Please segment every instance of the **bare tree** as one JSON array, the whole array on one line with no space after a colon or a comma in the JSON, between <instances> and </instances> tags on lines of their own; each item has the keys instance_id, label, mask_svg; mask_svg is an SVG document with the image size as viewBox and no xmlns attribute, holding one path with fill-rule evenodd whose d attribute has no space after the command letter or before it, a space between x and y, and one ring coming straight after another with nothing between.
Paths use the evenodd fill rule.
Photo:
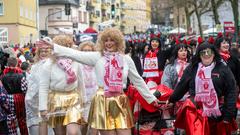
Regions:
<instances>
[{"instance_id":1,"label":"bare tree","mask_svg":"<svg viewBox=\"0 0 240 135\"><path fill-rule=\"evenodd\" d=\"M184 8L184 10L186 18L186 22L187 32L190 28L191 20L190 18L191 16L195 11L192 7L192 5L189 0L174 0L174 6L177 6L178 10L180 8Z\"/></svg>"},{"instance_id":2,"label":"bare tree","mask_svg":"<svg viewBox=\"0 0 240 135\"><path fill-rule=\"evenodd\" d=\"M203 36L202 29L202 27L201 16L206 13L211 11L211 6L209 6L210 2L209 0L189 0L189 3L193 5L194 11L196 15L198 22L199 31L201 36Z\"/></svg>"},{"instance_id":3,"label":"bare tree","mask_svg":"<svg viewBox=\"0 0 240 135\"><path fill-rule=\"evenodd\" d=\"M194 13L194 9L191 8L191 4L189 4L187 0L185 0L184 9L186 16L186 21L187 25L186 23L187 27L187 32L190 28L191 20L190 18L193 13Z\"/></svg>"},{"instance_id":4,"label":"bare tree","mask_svg":"<svg viewBox=\"0 0 240 135\"><path fill-rule=\"evenodd\" d=\"M211 0L211 6L212 10L215 23L216 24L220 24L218 10L217 12L218 8L227 0Z\"/></svg>"},{"instance_id":5,"label":"bare tree","mask_svg":"<svg viewBox=\"0 0 240 135\"><path fill-rule=\"evenodd\" d=\"M236 37L238 37L239 30L238 25L239 21L238 23L239 20L238 19L239 13L238 8L239 4L238 6L238 0L229 0L231 3L233 15L234 16L235 30Z\"/></svg>"}]
</instances>

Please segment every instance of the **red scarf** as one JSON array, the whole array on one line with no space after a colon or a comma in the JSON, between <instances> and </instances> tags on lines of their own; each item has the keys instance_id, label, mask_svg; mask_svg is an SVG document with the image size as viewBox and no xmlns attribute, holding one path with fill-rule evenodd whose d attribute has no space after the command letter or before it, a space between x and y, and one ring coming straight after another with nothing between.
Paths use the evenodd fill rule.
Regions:
<instances>
[{"instance_id":1,"label":"red scarf","mask_svg":"<svg viewBox=\"0 0 240 135\"><path fill-rule=\"evenodd\" d=\"M104 52L104 56L106 61L105 65L104 80L104 86L105 96L109 97L116 96L122 94L123 90L123 57L118 53L114 53Z\"/></svg>"},{"instance_id":2,"label":"red scarf","mask_svg":"<svg viewBox=\"0 0 240 135\"><path fill-rule=\"evenodd\" d=\"M152 51L148 51L144 60L144 71L142 76L145 77L159 77L158 61L157 56L157 52L158 54L159 49L154 50L152 53Z\"/></svg>"},{"instance_id":3,"label":"red scarf","mask_svg":"<svg viewBox=\"0 0 240 135\"><path fill-rule=\"evenodd\" d=\"M22 70L18 67L6 67L3 72L4 75L10 72L21 74L22 72Z\"/></svg>"},{"instance_id":4,"label":"red scarf","mask_svg":"<svg viewBox=\"0 0 240 135\"><path fill-rule=\"evenodd\" d=\"M215 63L213 63L209 66L205 67L202 63L199 63L198 68L197 74L195 80L195 85L196 89L195 92L196 94L194 100L197 102L201 102L203 105L203 116L209 116L207 117L214 116L220 116L221 114L220 110L219 109L219 104L217 95L212 81L211 74L212 70L215 66Z\"/></svg>"},{"instance_id":5,"label":"red scarf","mask_svg":"<svg viewBox=\"0 0 240 135\"><path fill-rule=\"evenodd\" d=\"M219 52L224 61L228 61L231 56L230 57L230 52L228 51L225 52L221 51Z\"/></svg>"}]
</instances>

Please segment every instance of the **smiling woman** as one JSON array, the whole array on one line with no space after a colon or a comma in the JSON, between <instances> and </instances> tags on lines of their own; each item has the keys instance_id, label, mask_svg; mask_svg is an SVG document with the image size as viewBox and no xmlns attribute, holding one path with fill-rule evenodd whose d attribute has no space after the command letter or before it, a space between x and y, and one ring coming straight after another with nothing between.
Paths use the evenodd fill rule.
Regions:
<instances>
[{"instance_id":1,"label":"smiling woman","mask_svg":"<svg viewBox=\"0 0 240 135\"><path fill-rule=\"evenodd\" d=\"M231 43L229 39L225 37L221 37L217 38L215 42L215 46L216 46L219 52L223 62L227 64L227 65L231 70L234 76L237 83L238 88L239 90L240 84L240 60L239 62L238 57L231 53L230 49L231 45ZM240 99L238 99L238 103L240 103Z\"/></svg>"},{"instance_id":2,"label":"smiling woman","mask_svg":"<svg viewBox=\"0 0 240 135\"><path fill-rule=\"evenodd\" d=\"M131 129L134 125L133 120L133 116L130 107L128 97L124 94L123 89L126 89L127 85L127 78L131 79L130 80L147 102L150 104L152 103L155 107L158 107L158 101L154 95L150 93L150 91L144 81L139 75L136 69L135 65L133 61L128 55L124 55L125 46L125 42L124 37L120 30L112 28L108 28L103 31L99 36L97 41L98 51L96 52L83 52L60 46L56 44L52 45L50 42L49 44L53 46L54 54L58 56L65 56L87 65L94 66L96 73L98 89L95 96L93 97L90 109L89 115L88 122L91 128L98 129L102 135L113 135L111 134L120 135L124 134L128 135L131 134Z\"/></svg>"},{"instance_id":3,"label":"smiling woman","mask_svg":"<svg viewBox=\"0 0 240 135\"><path fill-rule=\"evenodd\" d=\"M206 43L201 43L198 47L195 55L192 60L190 64L185 70L180 81L175 88L174 93L170 97L168 102L173 103L179 101L188 91L190 96L183 105L183 110L178 112L177 117L175 124L176 128L182 128L184 123L186 128L186 134L194 134L199 133L199 131L210 134L230 134L232 130L236 130L235 120L236 110L236 85L234 77L232 73L221 60L220 56L214 45ZM192 116L189 112L193 111L202 112ZM197 119L201 119L202 122L196 124ZM186 119L183 119L182 120L183 116L190 116Z\"/></svg>"},{"instance_id":4,"label":"smiling woman","mask_svg":"<svg viewBox=\"0 0 240 135\"><path fill-rule=\"evenodd\" d=\"M118 52L124 54L125 46L125 41L123 36L121 32L119 31L117 31L113 29L108 29L104 30L101 34L100 37L97 41L97 47L98 51L100 51L103 55L104 51L114 52Z\"/></svg>"}]
</instances>

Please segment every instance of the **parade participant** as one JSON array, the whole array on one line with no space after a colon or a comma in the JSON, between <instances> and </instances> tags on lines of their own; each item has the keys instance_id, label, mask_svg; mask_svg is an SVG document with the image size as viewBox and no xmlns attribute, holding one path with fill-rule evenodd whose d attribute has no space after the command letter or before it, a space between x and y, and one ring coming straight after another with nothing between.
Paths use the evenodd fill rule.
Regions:
<instances>
[{"instance_id":1,"label":"parade participant","mask_svg":"<svg viewBox=\"0 0 240 135\"><path fill-rule=\"evenodd\" d=\"M90 108L91 102L93 97L96 93L97 89L98 89L96 76L95 72L94 67L86 65L82 65L81 68L81 69L83 73L83 77L85 84L86 94L85 96L87 97L86 102L84 106L84 111L83 113L84 121L87 122ZM95 51L95 45L94 43L90 41L86 41L86 42L81 43L78 49L80 51L89 52L91 52ZM82 134L85 135L87 134L88 130L88 125L86 122L86 124L82 126ZM97 130L91 129L91 135L97 135Z\"/></svg>"},{"instance_id":2,"label":"parade participant","mask_svg":"<svg viewBox=\"0 0 240 135\"><path fill-rule=\"evenodd\" d=\"M7 118L7 114L8 114L10 110L9 109L9 105L7 101L7 97L6 93L7 94L3 86L1 80L0 82L0 135L7 135L8 133Z\"/></svg>"},{"instance_id":3,"label":"parade participant","mask_svg":"<svg viewBox=\"0 0 240 135\"><path fill-rule=\"evenodd\" d=\"M40 131L41 133L39 134L47 134L47 124L43 122L43 121L39 115L39 109L38 111L39 103L39 81L40 71L42 70L42 66L46 61L51 51L49 47L49 46L42 44L37 44L37 48L35 57L34 58L35 63L32 65L27 81L28 79L28 89L25 98L26 111L27 121L27 127L28 125L30 135L38 135Z\"/></svg>"},{"instance_id":4,"label":"parade participant","mask_svg":"<svg viewBox=\"0 0 240 135\"><path fill-rule=\"evenodd\" d=\"M25 93L27 90L27 83L25 78L23 74L21 69L17 67L18 62L16 58L10 57L9 59L8 57L7 67L4 69L3 74L2 80L3 86L6 90L10 100L9 101L9 107L11 112L12 113L7 116L8 118L8 122L9 134L17 134L17 127L15 122L17 120L21 135L28 135L28 131L26 123L25 101Z\"/></svg>"},{"instance_id":5,"label":"parade participant","mask_svg":"<svg viewBox=\"0 0 240 135\"><path fill-rule=\"evenodd\" d=\"M31 68L29 63L26 61L22 63L20 67L22 71L25 78L28 78L29 74L29 72L30 68Z\"/></svg>"},{"instance_id":6,"label":"parade participant","mask_svg":"<svg viewBox=\"0 0 240 135\"><path fill-rule=\"evenodd\" d=\"M146 54L144 60L144 62L143 75L142 75L145 79L146 83L153 82L157 85L160 84L162 76L166 61L170 52L162 51L161 48L161 43L159 38L157 37L153 37L152 39L151 37L150 43L149 50Z\"/></svg>"},{"instance_id":7,"label":"parade participant","mask_svg":"<svg viewBox=\"0 0 240 135\"><path fill-rule=\"evenodd\" d=\"M215 42L215 46L216 46L222 59L228 66L231 70L234 76L237 83L238 87L240 87L240 70L239 72L240 66L240 62L237 57L230 53L230 42L228 38L222 37L218 37L220 38L217 38Z\"/></svg>"},{"instance_id":8,"label":"parade participant","mask_svg":"<svg viewBox=\"0 0 240 135\"><path fill-rule=\"evenodd\" d=\"M64 134L73 135L77 135L81 134L80 129L80 125L82 120L82 116L83 104L85 101L85 91L83 78L79 63L76 62L66 57L59 57L53 56L46 60L46 61L42 66L40 73L39 94L39 109L41 116L44 120L48 120L48 125L53 128L56 135L66 135ZM54 38L53 42L63 46L71 48L73 44L72 38L64 35L59 35Z\"/></svg>"},{"instance_id":9,"label":"parade participant","mask_svg":"<svg viewBox=\"0 0 240 135\"><path fill-rule=\"evenodd\" d=\"M169 61L168 65L165 67L161 83L162 84L174 90L177 84L180 80L182 76L185 69L189 64L188 62L190 58L190 52L187 45L182 43L177 45L176 45L173 51L172 56ZM175 112L177 112L177 111L183 103L188 95L189 94L185 94L185 95L181 100L181 101L176 104L174 108ZM170 111L165 111L164 114L165 117L170 117L169 112ZM179 133L181 133L184 131L177 129L178 134Z\"/></svg>"},{"instance_id":10,"label":"parade participant","mask_svg":"<svg viewBox=\"0 0 240 135\"><path fill-rule=\"evenodd\" d=\"M176 119L175 126L178 128L182 128L186 130L186 135L201 134L219 134L217 135L226 134L230 134L235 127L234 113L236 110L235 103L236 105L236 85L234 77L230 69L225 66L222 62L219 54L214 46L205 42L200 45L197 48L196 54L193 58L190 65L186 68L182 77L180 81L176 87L173 94L172 94L166 104L171 104L179 101L188 91L191 97L186 100L178 114Z\"/></svg>"},{"instance_id":11,"label":"parade participant","mask_svg":"<svg viewBox=\"0 0 240 135\"><path fill-rule=\"evenodd\" d=\"M174 89L175 88L177 84L180 80L186 67L187 67L190 56L190 55L187 49L188 49L187 45L183 44L178 44L180 45L176 45L173 51L172 56L169 61L168 65L166 66L164 70L163 75L161 82L161 84L162 84L172 89Z\"/></svg>"},{"instance_id":12,"label":"parade participant","mask_svg":"<svg viewBox=\"0 0 240 135\"><path fill-rule=\"evenodd\" d=\"M89 125L93 128L100 130L100 135L111 135L116 134L120 135L124 134L128 135L131 134L131 128L134 126L132 114L127 96L122 91L126 88L127 76L133 84L149 104L151 103L155 106L159 108L158 101L154 95L150 93L143 79L139 75L134 64L134 63L130 57L124 54L125 43L124 38L120 30L113 28L107 28L99 35L97 43L98 43L99 52L84 52L78 51L64 47L54 44L48 43L53 47L55 55L60 56L66 56L84 64L90 65L95 67L99 89L98 90L92 101L89 116Z\"/></svg>"},{"instance_id":13,"label":"parade participant","mask_svg":"<svg viewBox=\"0 0 240 135\"><path fill-rule=\"evenodd\" d=\"M225 37L221 36L222 37L218 37L215 42L215 46L216 46L223 61L223 62L227 64L227 65L231 70L234 76L238 87L237 88L237 92L239 96L240 80L240 70L239 72L240 66L240 62L236 55L233 55L231 51L230 53L230 47L231 45L229 39ZM238 109L240 106L240 97L238 97L237 104ZM235 113L236 115L237 117L237 109Z\"/></svg>"}]
</instances>

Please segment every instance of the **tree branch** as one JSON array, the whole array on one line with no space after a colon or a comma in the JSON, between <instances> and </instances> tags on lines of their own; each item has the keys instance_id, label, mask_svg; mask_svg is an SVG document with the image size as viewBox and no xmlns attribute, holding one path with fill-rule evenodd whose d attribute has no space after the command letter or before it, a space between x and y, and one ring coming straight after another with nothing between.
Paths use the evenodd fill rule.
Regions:
<instances>
[{"instance_id":1,"label":"tree branch","mask_svg":"<svg viewBox=\"0 0 240 135\"><path fill-rule=\"evenodd\" d=\"M225 0L219 0L216 2L216 6L217 8L221 6Z\"/></svg>"}]
</instances>

